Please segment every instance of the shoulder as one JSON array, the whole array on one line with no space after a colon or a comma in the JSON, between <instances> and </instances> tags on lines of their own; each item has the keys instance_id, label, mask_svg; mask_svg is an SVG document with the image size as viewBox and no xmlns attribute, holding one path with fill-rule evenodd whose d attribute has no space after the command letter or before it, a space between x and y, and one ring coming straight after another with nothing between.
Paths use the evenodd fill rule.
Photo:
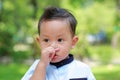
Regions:
<instances>
[{"instance_id":1,"label":"shoulder","mask_svg":"<svg viewBox=\"0 0 120 80\"><path fill-rule=\"evenodd\" d=\"M73 66L81 70L86 70L84 71L88 70L86 71L90 70L90 67L85 63L79 60L74 60L72 63Z\"/></svg>"},{"instance_id":2,"label":"shoulder","mask_svg":"<svg viewBox=\"0 0 120 80\"><path fill-rule=\"evenodd\" d=\"M83 78L84 77L89 79L87 80L95 80L90 67L85 63L78 60L75 60L69 65L68 70L70 71L68 71L71 78L78 77Z\"/></svg>"},{"instance_id":3,"label":"shoulder","mask_svg":"<svg viewBox=\"0 0 120 80\"><path fill-rule=\"evenodd\" d=\"M76 71L77 74L75 75L80 74L87 77L88 79L89 80L96 80L89 65L88 65L85 63L78 60L74 60L73 63L76 67L74 67Z\"/></svg>"},{"instance_id":4,"label":"shoulder","mask_svg":"<svg viewBox=\"0 0 120 80\"><path fill-rule=\"evenodd\" d=\"M79 66L88 67L89 67L87 64L79 60L74 60L73 63Z\"/></svg>"}]
</instances>

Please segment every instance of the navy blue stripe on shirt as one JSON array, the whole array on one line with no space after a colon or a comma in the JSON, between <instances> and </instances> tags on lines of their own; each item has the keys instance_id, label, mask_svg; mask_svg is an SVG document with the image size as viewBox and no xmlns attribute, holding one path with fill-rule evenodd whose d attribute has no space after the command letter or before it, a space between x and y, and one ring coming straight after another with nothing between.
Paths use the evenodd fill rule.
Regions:
<instances>
[{"instance_id":1,"label":"navy blue stripe on shirt","mask_svg":"<svg viewBox=\"0 0 120 80\"><path fill-rule=\"evenodd\" d=\"M59 62L55 63L49 63L52 65L56 66L58 68L67 64L71 63L74 59L72 54L67 55L69 56L69 57Z\"/></svg>"},{"instance_id":2,"label":"navy blue stripe on shirt","mask_svg":"<svg viewBox=\"0 0 120 80\"><path fill-rule=\"evenodd\" d=\"M74 79L69 79L72 80L87 80L87 78L72 78Z\"/></svg>"}]
</instances>

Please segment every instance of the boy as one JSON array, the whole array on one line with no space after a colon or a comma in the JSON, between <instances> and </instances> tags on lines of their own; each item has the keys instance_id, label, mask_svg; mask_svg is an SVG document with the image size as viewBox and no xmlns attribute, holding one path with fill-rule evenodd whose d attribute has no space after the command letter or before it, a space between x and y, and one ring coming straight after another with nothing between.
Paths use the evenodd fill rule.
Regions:
<instances>
[{"instance_id":1,"label":"boy","mask_svg":"<svg viewBox=\"0 0 120 80\"><path fill-rule=\"evenodd\" d=\"M37 39L38 43L39 42L41 50L41 58L40 60L36 60L30 68L22 79L23 80L95 80L95 79L89 67L85 64L79 61L75 60L74 59L72 54L69 54L70 50L75 46L78 40L78 38L75 34L75 31L77 22L75 18L71 13L64 9L60 8L56 8L50 7L51 8L47 8L41 17L39 21L38 28L39 36Z\"/></svg>"}]
</instances>

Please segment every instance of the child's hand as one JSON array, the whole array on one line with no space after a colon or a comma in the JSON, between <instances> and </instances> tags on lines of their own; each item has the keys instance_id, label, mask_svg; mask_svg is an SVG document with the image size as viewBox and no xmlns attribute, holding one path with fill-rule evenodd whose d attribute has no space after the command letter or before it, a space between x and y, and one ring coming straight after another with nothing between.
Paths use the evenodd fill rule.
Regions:
<instances>
[{"instance_id":1,"label":"child's hand","mask_svg":"<svg viewBox=\"0 0 120 80\"><path fill-rule=\"evenodd\" d=\"M56 51L57 50L52 47L48 47L44 49L41 51L41 60L39 60L45 64L46 67L48 65L54 56L56 52Z\"/></svg>"}]
</instances>

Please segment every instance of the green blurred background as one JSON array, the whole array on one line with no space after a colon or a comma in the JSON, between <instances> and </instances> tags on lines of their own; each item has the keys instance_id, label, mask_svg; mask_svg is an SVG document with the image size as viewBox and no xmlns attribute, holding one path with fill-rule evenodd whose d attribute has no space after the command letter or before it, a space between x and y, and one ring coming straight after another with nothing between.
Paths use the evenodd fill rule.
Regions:
<instances>
[{"instance_id":1,"label":"green blurred background","mask_svg":"<svg viewBox=\"0 0 120 80\"><path fill-rule=\"evenodd\" d=\"M79 37L79 41L76 47L72 50L71 51L75 56L75 58L81 60L90 66L96 78L96 80L120 80L120 0L0 0L0 80L20 80L25 73L33 62L34 60L39 58L40 54L39 44L36 43L35 37L38 35L37 28L38 21L45 8L51 6L60 7L68 9L76 18L78 22L77 29L77 34Z\"/></svg>"}]
</instances>

